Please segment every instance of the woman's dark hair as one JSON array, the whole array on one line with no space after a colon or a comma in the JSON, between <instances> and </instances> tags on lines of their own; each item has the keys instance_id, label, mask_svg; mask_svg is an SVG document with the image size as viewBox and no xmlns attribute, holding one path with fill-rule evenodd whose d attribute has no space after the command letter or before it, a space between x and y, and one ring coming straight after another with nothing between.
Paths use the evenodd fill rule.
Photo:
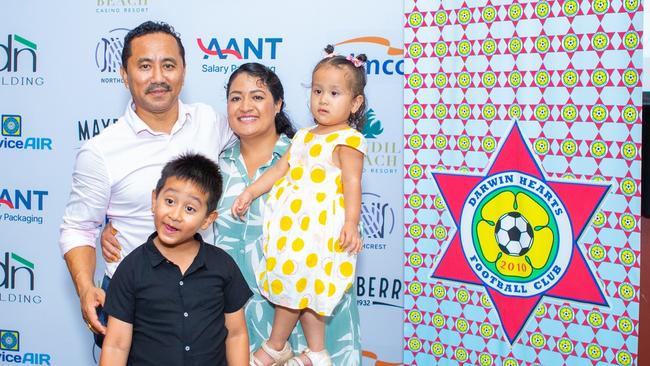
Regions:
<instances>
[{"instance_id":1,"label":"woman's dark hair","mask_svg":"<svg viewBox=\"0 0 650 366\"><path fill-rule=\"evenodd\" d=\"M135 38L154 33L162 33L170 35L176 40L184 67L185 65L185 51L179 35L175 32L173 27L166 23L160 22L146 21L127 33L124 40L124 44L121 56L122 62L122 66L126 71L128 59L131 55L131 41Z\"/></svg>"},{"instance_id":2,"label":"woman's dark hair","mask_svg":"<svg viewBox=\"0 0 650 366\"><path fill-rule=\"evenodd\" d=\"M324 49L327 55L313 69L312 75L323 66L332 66L340 68L346 68L351 72L352 78L351 87L353 94L353 98L360 95L363 96L363 101L360 107L355 113L351 113L348 119L349 125L361 132L366 121L366 108L367 108L365 92L364 91L367 81L365 65L367 58L365 54L360 54L356 56L351 56L334 55L334 45L326 45L328 46Z\"/></svg>"},{"instance_id":3,"label":"woman's dark hair","mask_svg":"<svg viewBox=\"0 0 650 366\"><path fill-rule=\"evenodd\" d=\"M238 75L244 73L260 80L269 90L271 93L275 103L281 101L280 111L275 116L275 125L276 133L286 135L292 139L296 132L295 128L284 111L285 104L284 101L284 90L281 82L277 75L269 68L259 63L252 62L243 64L234 72L231 74L226 87L226 95L229 94L232 83Z\"/></svg>"}]
</instances>

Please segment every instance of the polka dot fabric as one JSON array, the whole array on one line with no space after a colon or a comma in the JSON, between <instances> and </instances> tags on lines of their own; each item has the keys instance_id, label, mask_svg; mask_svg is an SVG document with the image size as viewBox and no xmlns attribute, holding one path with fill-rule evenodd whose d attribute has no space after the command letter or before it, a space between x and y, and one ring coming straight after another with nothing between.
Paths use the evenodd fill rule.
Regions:
<instances>
[{"instance_id":1,"label":"polka dot fabric","mask_svg":"<svg viewBox=\"0 0 650 366\"><path fill-rule=\"evenodd\" d=\"M356 255L350 255L340 246L339 237L343 225L345 205L341 179L341 170L332 162L332 155L336 147L340 145L351 147L366 154L366 143L362 134L350 127L324 135L314 134L308 129L301 129L294 137L289 154L289 171L273 187L266 203L264 219L264 257L256 271L259 287L263 295L275 304L294 309L309 308L322 315L329 315L353 283L356 264Z\"/></svg>"}]
</instances>

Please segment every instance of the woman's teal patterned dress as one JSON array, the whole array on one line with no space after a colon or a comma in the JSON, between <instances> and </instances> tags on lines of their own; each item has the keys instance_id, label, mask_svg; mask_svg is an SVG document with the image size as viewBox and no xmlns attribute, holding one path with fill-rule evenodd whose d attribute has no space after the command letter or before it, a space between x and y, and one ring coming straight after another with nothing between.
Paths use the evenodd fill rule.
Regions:
<instances>
[{"instance_id":1,"label":"woman's teal patterned dress","mask_svg":"<svg viewBox=\"0 0 650 366\"><path fill-rule=\"evenodd\" d=\"M252 180L248 177L243 159L240 153L240 145L239 141L221 154L219 163L223 177L223 195L218 204L218 218L215 224L216 238L216 245L228 252L236 261L254 295L245 306L245 310L251 350L258 349L263 341L269 337L274 317L274 308L258 291L253 268L258 264L262 254L261 247L262 224L263 220L261 213L262 201L266 196L260 197L251 204L245 222L233 217L230 211L233 201L241 192L284 154L291 142L287 136L281 135L274 149L272 159L258 169ZM334 311L332 316L327 318L326 329L326 346L332 357L333 364L351 366L361 365L360 325L354 289L348 291ZM296 354L306 348L307 344L299 324L289 339Z\"/></svg>"}]
</instances>

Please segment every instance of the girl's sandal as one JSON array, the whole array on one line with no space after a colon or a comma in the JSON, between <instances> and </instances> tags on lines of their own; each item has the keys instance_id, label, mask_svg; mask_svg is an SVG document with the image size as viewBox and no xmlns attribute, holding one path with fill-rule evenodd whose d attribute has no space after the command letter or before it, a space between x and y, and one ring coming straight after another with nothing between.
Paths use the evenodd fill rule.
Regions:
<instances>
[{"instance_id":1,"label":"girl's sandal","mask_svg":"<svg viewBox=\"0 0 650 366\"><path fill-rule=\"evenodd\" d=\"M286 342L282 350L278 351L273 349L267 343L267 341L264 341L261 346L262 350L274 361L270 366L279 366L283 365L288 360L293 357L293 353L290 343ZM264 366L264 362L258 358L253 354L256 352L250 352L250 366Z\"/></svg>"},{"instance_id":2,"label":"girl's sandal","mask_svg":"<svg viewBox=\"0 0 650 366\"><path fill-rule=\"evenodd\" d=\"M302 352L311 362L312 366L332 366L332 362L329 354L326 349L316 352L312 351L307 348ZM302 359L301 359L299 355L292 358L287 361L286 366L306 366Z\"/></svg>"}]
</instances>

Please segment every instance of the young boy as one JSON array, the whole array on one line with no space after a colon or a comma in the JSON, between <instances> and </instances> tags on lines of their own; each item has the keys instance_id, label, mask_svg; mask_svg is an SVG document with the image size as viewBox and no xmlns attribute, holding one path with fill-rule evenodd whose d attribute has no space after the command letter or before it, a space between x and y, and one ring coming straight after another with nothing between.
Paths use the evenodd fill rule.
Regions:
<instances>
[{"instance_id":1,"label":"young boy","mask_svg":"<svg viewBox=\"0 0 650 366\"><path fill-rule=\"evenodd\" d=\"M249 348L243 306L252 294L236 264L225 251L203 242L198 230L207 228L217 218L216 205L221 195L222 181L218 166L210 160L198 154L186 154L167 163L152 195L152 208L156 230L145 243L126 256L117 269L111 281L104 309L109 316L107 332L101 353L100 366L128 365L249 365Z\"/></svg>"}]
</instances>

